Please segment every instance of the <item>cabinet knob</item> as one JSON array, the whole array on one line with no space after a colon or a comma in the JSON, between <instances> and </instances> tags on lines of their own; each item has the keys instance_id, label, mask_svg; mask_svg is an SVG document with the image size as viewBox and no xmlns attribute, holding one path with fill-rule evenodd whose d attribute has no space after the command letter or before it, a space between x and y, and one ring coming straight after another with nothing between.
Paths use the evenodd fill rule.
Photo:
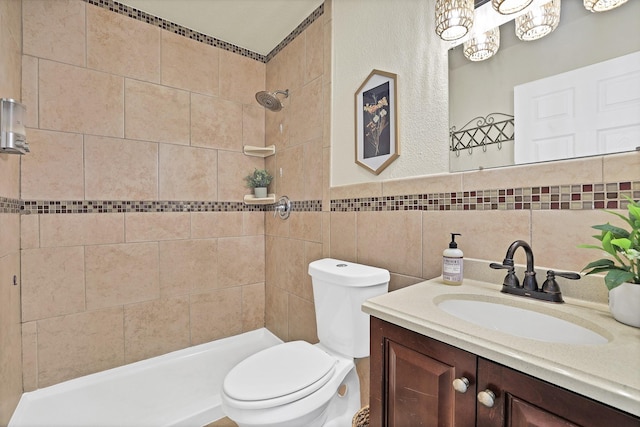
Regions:
<instances>
[{"instance_id":1,"label":"cabinet knob","mask_svg":"<svg viewBox=\"0 0 640 427\"><path fill-rule=\"evenodd\" d=\"M457 392L461 393L465 393L468 389L470 382L466 377L462 377L460 378L456 378L452 383L453 387Z\"/></svg>"},{"instance_id":2,"label":"cabinet knob","mask_svg":"<svg viewBox=\"0 0 640 427\"><path fill-rule=\"evenodd\" d=\"M488 389L484 389L486 390L479 392L477 396L477 400L483 405L489 408L493 407L495 403L495 393Z\"/></svg>"}]
</instances>

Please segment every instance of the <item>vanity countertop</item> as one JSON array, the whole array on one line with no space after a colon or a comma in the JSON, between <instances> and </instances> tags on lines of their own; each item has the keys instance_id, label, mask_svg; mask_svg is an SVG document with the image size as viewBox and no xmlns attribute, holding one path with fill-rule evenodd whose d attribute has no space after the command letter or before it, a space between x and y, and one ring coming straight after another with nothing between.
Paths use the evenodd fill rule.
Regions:
<instances>
[{"instance_id":1,"label":"vanity countertop","mask_svg":"<svg viewBox=\"0 0 640 427\"><path fill-rule=\"evenodd\" d=\"M610 314L606 305L565 298L565 304L551 303L500 293L501 286L467 279L459 286L447 286L439 277L369 299L362 306L363 311L373 316L496 362L638 416L640 416L640 329L618 323ZM610 342L598 345L585 345L550 343L515 336L478 326L455 317L438 308L437 303L457 295L525 308L564 319L588 328L606 337ZM536 325L522 325L523 328Z\"/></svg>"}]
</instances>

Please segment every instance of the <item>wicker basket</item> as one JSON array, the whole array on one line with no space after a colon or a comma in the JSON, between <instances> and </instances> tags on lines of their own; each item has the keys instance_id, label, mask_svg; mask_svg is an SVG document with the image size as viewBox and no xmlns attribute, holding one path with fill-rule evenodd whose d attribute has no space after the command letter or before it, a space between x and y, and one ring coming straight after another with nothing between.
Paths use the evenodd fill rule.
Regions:
<instances>
[{"instance_id":1,"label":"wicker basket","mask_svg":"<svg viewBox=\"0 0 640 427\"><path fill-rule=\"evenodd\" d=\"M368 427L369 425L369 405L367 405L359 410L354 416L352 420L352 427Z\"/></svg>"}]
</instances>

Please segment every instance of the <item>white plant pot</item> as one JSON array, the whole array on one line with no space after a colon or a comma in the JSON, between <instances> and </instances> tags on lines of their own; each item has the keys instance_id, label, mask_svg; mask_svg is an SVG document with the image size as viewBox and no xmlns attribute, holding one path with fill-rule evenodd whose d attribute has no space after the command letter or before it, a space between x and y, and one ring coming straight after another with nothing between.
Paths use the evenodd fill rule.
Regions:
<instances>
[{"instance_id":1,"label":"white plant pot","mask_svg":"<svg viewBox=\"0 0 640 427\"><path fill-rule=\"evenodd\" d=\"M255 187L254 190L254 196L257 198L266 198L267 196L267 187Z\"/></svg>"},{"instance_id":2,"label":"white plant pot","mask_svg":"<svg viewBox=\"0 0 640 427\"><path fill-rule=\"evenodd\" d=\"M640 328L640 284L624 283L609 291L609 307L612 314L615 319L620 322L628 325Z\"/></svg>"}]
</instances>

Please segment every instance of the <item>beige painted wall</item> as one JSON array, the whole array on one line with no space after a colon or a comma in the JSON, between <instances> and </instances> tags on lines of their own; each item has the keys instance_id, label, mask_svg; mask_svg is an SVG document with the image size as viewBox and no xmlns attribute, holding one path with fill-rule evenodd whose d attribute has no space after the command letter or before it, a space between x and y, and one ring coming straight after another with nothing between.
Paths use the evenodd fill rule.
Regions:
<instances>
[{"instance_id":1,"label":"beige painted wall","mask_svg":"<svg viewBox=\"0 0 640 427\"><path fill-rule=\"evenodd\" d=\"M19 250L20 234L20 218L17 212L0 207L0 379L0 426L6 425L22 393L21 371L20 306L20 287L13 285L13 276L20 280L20 254ZM21 0L0 0L0 97L20 100L21 68ZM8 200L13 200L13 206L19 197L19 167L20 157L16 155L0 154L0 198L4 201L1 205L9 206Z\"/></svg>"}]
</instances>

